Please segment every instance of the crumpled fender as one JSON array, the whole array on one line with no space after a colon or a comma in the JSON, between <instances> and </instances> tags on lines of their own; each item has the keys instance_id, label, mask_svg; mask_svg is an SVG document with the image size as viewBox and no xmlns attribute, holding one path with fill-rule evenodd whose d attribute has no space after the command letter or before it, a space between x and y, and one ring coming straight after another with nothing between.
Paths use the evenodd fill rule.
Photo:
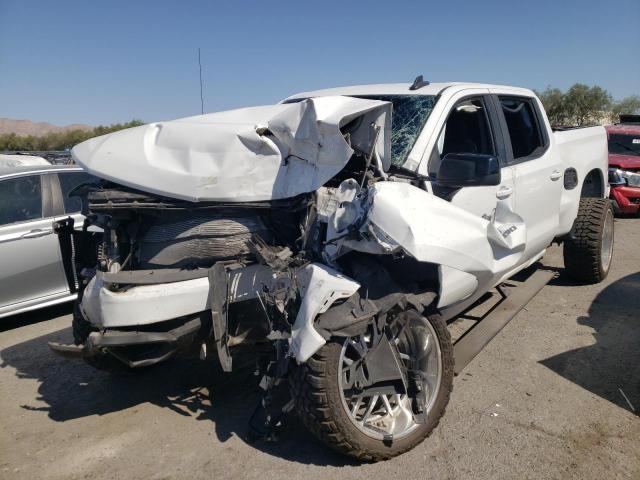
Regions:
<instances>
[{"instance_id":1,"label":"crumpled fender","mask_svg":"<svg viewBox=\"0 0 640 480\"><path fill-rule=\"evenodd\" d=\"M526 239L524 224L519 217L512 212L506 203L498 206L494 218L490 221L480 217L408 183L400 182L379 182L370 187L368 197L370 204L366 219L361 228L363 240L347 240L342 245L354 250L372 253L392 253L400 248L419 261L440 265L440 293L438 306L442 307L466 298L479 288L485 288L502 273L516 266L523 253Z\"/></svg>"},{"instance_id":2,"label":"crumpled fender","mask_svg":"<svg viewBox=\"0 0 640 480\"><path fill-rule=\"evenodd\" d=\"M290 347L290 352L299 363L303 363L325 344L326 340L320 335L314 327L315 318L320 314L326 312L331 305L337 300L350 297L360 288L360 284L335 270L322 264L312 263L296 271L296 281L299 287L302 301L292 329Z\"/></svg>"}]
</instances>

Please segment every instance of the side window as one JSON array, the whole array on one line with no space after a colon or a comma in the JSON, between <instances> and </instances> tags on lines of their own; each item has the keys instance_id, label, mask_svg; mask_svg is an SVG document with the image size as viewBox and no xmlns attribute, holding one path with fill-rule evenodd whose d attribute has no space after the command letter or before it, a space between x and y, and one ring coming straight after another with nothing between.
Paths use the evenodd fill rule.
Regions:
<instances>
[{"instance_id":1,"label":"side window","mask_svg":"<svg viewBox=\"0 0 640 480\"><path fill-rule=\"evenodd\" d=\"M40 175L31 175L12 179L8 179L0 181L0 225L5 225L42 218L42 206L41 183Z\"/></svg>"},{"instance_id":2,"label":"side window","mask_svg":"<svg viewBox=\"0 0 640 480\"><path fill-rule=\"evenodd\" d=\"M436 176L441 161L448 153L464 153L496 155L487 109L482 98L473 98L461 101L452 110L441 132L429 162L429 169L430 175Z\"/></svg>"},{"instance_id":3,"label":"side window","mask_svg":"<svg viewBox=\"0 0 640 480\"><path fill-rule=\"evenodd\" d=\"M500 96L499 99L501 107L507 126L511 144L514 160L520 159L534 155L544 148L544 141L532 99L525 98Z\"/></svg>"},{"instance_id":4,"label":"side window","mask_svg":"<svg viewBox=\"0 0 640 480\"><path fill-rule=\"evenodd\" d=\"M76 213L81 211L82 204L80 198L74 196L70 196L69 193L77 186L84 183L97 181L97 178L87 173L81 172L67 172L63 173L58 173L59 180L63 198L65 213Z\"/></svg>"}]
</instances>

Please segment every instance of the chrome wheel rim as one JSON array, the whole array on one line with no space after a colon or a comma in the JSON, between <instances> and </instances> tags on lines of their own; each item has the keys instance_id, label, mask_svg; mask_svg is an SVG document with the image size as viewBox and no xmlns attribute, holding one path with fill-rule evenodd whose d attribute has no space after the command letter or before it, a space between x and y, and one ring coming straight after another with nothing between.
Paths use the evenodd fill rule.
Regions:
<instances>
[{"instance_id":1,"label":"chrome wheel rim","mask_svg":"<svg viewBox=\"0 0 640 480\"><path fill-rule=\"evenodd\" d=\"M601 258L603 271L608 271L612 259L614 236L614 222L612 212L608 208L605 218L603 229L601 245Z\"/></svg>"},{"instance_id":2,"label":"chrome wheel rim","mask_svg":"<svg viewBox=\"0 0 640 480\"><path fill-rule=\"evenodd\" d=\"M348 382L349 366L365 355L371 345L371 334L367 333L362 335L345 339L340 353L338 380L342 404L352 423L364 434L374 439L383 440L390 435L397 439L409 435L421 425L414 420L411 405L411 399L405 394L370 395L354 393L344 387ZM417 316L406 318L407 325L401 325L393 339L397 347L401 360L407 368L418 369L422 372L423 401L428 416L439 393L442 373L441 349L436 333L431 324L425 319Z\"/></svg>"}]
</instances>

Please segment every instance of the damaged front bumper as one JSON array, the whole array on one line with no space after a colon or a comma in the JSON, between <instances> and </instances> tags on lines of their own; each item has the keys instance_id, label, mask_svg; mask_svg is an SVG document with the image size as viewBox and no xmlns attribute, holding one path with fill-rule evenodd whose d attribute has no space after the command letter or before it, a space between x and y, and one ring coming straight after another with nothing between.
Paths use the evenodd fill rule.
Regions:
<instances>
[{"instance_id":1,"label":"damaged front bumper","mask_svg":"<svg viewBox=\"0 0 640 480\"><path fill-rule=\"evenodd\" d=\"M326 343L325 339L314 327L314 319L338 300L351 296L359 289L360 284L329 267L316 263L310 263L290 273L279 272L265 265L257 264L247 266L233 265L226 267L226 285L211 282L210 270L204 269L190 271L173 270L124 271L117 273L98 272L84 290L80 306L83 315L98 332L91 333L84 345L49 344L55 352L64 356L83 357L92 356L107 348L115 356L113 348L141 345L166 345L166 354L156 355L146 365L164 360L173 354L184 337L193 341L193 332L202 328L202 318L197 318L173 330L159 332L148 330L162 324L191 316L205 317L210 324L214 311L213 333L218 347L222 338L228 338L227 308L229 304L258 299L266 292L282 291L293 284L301 293L303 300L291 329L290 354L299 362L304 362ZM127 359L122 360L131 366L143 366L138 362ZM216 288L225 291L221 301L211 301L219 297ZM224 310L224 318L218 319L215 315ZM216 326L226 331L216 332Z\"/></svg>"},{"instance_id":2,"label":"damaged front bumper","mask_svg":"<svg viewBox=\"0 0 640 480\"><path fill-rule=\"evenodd\" d=\"M81 303L81 308L87 319L97 328L111 328L150 325L201 312L209 309L211 289L207 269L189 270L162 270L121 271L116 274L100 272L91 280L84 291ZM228 270L228 299L230 303L254 299L264 284L270 286L276 281L276 276L272 270L262 265L253 265ZM114 285L128 287L114 289Z\"/></svg>"},{"instance_id":3,"label":"damaged front bumper","mask_svg":"<svg viewBox=\"0 0 640 480\"><path fill-rule=\"evenodd\" d=\"M166 360L178 351L189 347L200 337L204 334L203 330L207 330L206 321L201 317L196 317L171 330L165 331L121 331L107 330L91 333L83 345L62 344L55 342L48 342L49 347L56 353L64 357L77 358L84 358L98 355L106 351L131 368L145 367ZM125 354L120 351L127 347L144 347L131 356L131 349Z\"/></svg>"}]
</instances>

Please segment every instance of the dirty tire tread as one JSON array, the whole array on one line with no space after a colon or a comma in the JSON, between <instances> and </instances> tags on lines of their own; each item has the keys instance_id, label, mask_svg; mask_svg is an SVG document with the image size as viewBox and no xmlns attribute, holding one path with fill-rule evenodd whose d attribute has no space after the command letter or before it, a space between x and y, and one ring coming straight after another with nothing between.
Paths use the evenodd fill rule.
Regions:
<instances>
[{"instance_id":1,"label":"dirty tire tread","mask_svg":"<svg viewBox=\"0 0 640 480\"><path fill-rule=\"evenodd\" d=\"M569 277L583 283L592 284L601 282L607 275L610 268L605 271L602 267L601 256L601 242L605 219L608 211L613 214L611 203L608 199L594 198L581 198L579 206L579 210L568 239L564 242L563 253L565 268Z\"/></svg>"},{"instance_id":2,"label":"dirty tire tread","mask_svg":"<svg viewBox=\"0 0 640 480\"><path fill-rule=\"evenodd\" d=\"M331 383L330 378L334 377L342 345L340 341L331 341L326 344L304 364L293 367L290 374L290 386L297 413L304 425L318 439L340 453L364 462L375 462L389 459L409 451L427 438L437 426L444 413L449 400L453 385L453 348L449 331L444 320L438 315L431 315L427 317L433 326L440 342L442 357L442 379L439 393L425 424L406 437L393 442L392 447L384 446L382 442L368 437L356 429L342 407L337 381Z\"/></svg>"}]
</instances>

